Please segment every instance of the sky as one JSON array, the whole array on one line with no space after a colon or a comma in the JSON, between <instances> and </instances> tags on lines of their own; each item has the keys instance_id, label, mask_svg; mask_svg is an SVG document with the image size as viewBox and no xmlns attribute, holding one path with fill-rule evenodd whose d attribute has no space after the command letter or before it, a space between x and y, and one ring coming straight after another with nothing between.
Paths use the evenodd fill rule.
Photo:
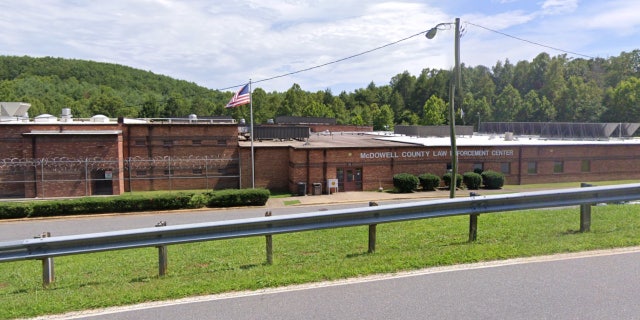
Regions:
<instances>
[{"instance_id":1,"label":"sky","mask_svg":"<svg viewBox=\"0 0 640 320\"><path fill-rule=\"evenodd\" d=\"M417 76L425 69L453 69L455 32L450 26L458 17L461 22L460 57L465 66L494 66L499 61L530 61L543 51L553 56L564 54L572 58L607 58L640 48L640 1L624 0L431 0L411 1L359 0L114 0L104 1L82 0L2 0L0 4L0 56L58 57L119 64L195 83L206 88L233 91L249 81L268 92L284 92L296 84L306 91L330 90L335 94L367 87L371 82L378 86L389 84L392 77L405 71ZM441 23L445 23L433 39L424 38L424 32Z\"/></svg>"}]
</instances>

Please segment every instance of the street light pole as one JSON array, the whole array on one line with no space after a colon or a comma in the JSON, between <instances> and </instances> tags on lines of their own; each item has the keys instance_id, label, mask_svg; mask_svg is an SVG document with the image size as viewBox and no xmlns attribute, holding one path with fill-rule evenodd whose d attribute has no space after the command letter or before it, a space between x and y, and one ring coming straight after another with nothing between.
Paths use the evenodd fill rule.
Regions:
<instances>
[{"instance_id":1,"label":"street light pole","mask_svg":"<svg viewBox=\"0 0 640 320\"><path fill-rule=\"evenodd\" d=\"M454 45L455 54L454 52L455 64L450 87L449 112L450 135L451 143L451 169L450 194L450 198L455 198L455 194L458 168L458 159L455 128L455 106L454 108L456 85L460 91L461 87L460 52L460 19L456 18L454 23L440 23L428 31L425 35L428 39L432 39L435 35L439 27L446 26L455 25L455 47Z\"/></svg>"}]
</instances>

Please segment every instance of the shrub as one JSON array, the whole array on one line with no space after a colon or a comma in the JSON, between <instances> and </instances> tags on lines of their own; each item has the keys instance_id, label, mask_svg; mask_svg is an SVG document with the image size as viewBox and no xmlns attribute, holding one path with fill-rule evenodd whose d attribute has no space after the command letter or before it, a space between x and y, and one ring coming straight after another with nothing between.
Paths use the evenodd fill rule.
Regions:
<instances>
[{"instance_id":1,"label":"shrub","mask_svg":"<svg viewBox=\"0 0 640 320\"><path fill-rule=\"evenodd\" d=\"M393 176L393 184L397 191L401 193L409 193L418 188L419 181L418 177L408 173L400 173Z\"/></svg>"},{"instance_id":2,"label":"shrub","mask_svg":"<svg viewBox=\"0 0 640 320\"><path fill-rule=\"evenodd\" d=\"M475 172L465 172L463 175L463 182L468 189L473 190L477 190L482 184L482 176L479 174Z\"/></svg>"},{"instance_id":3,"label":"shrub","mask_svg":"<svg viewBox=\"0 0 640 320\"><path fill-rule=\"evenodd\" d=\"M32 206L28 203L24 203L2 202L0 205L0 219L12 219L27 218L32 214L33 210Z\"/></svg>"},{"instance_id":4,"label":"shrub","mask_svg":"<svg viewBox=\"0 0 640 320\"><path fill-rule=\"evenodd\" d=\"M79 214L113 213L120 212L150 211L201 208L206 205L210 207L251 206L260 206L265 205L271 195L268 189L232 189L199 193L182 192L178 193L171 192L147 194L143 193L134 195L130 194L111 197L87 197L72 199L37 201L26 203L14 203L10 202L0 203L0 219L59 216Z\"/></svg>"},{"instance_id":5,"label":"shrub","mask_svg":"<svg viewBox=\"0 0 640 320\"><path fill-rule=\"evenodd\" d=\"M424 191L432 191L436 189L440 184L441 178L436 175L428 173L426 173L418 176L419 181L420 185Z\"/></svg>"},{"instance_id":6,"label":"shrub","mask_svg":"<svg viewBox=\"0 0 640 320\"><path fill-rule=\"evenodd\" d=\"M260 188L258 189L224 190L214 191L206 193L207 199L207 207L222 207L245 206L258 206L265 205L270 195L269 190Z\"/></svg>"},{"instance_id":7,"label":"shrub","mask_svg":"<svg viewBox=\"0 0 640 320\"><path fill-rule=\"evenodd\" d=\"M503 174L498 172L487 170L489 171L484 171L482 174L482 180L485 188L490 189L498 189L502 188L505 182L505 179Z\"/></svg>"},{"instance_id":8,"label":"shrub","mask_svg":"<svg viewBox=\"0 0 640 320\"><path fill-rule=\"evenodd\" d=\"M473 172L478 174L481 175L483 171L483 169L481 168L475 168L474 167Z\"/></svg>"},{"instance_id":9,"label":"shrub","mask_svg":"<svg viewBox=\"0 0 640 320\"><path fill-rule=\"evenodd\" d=\"M448 173L444 174L442 179L445 185L446 186L450 186L451 180L451 173ZM456 187L459 188L461 187L463 178L462 175L458 174L456 174Z\"/></svg>"}]
</instances>

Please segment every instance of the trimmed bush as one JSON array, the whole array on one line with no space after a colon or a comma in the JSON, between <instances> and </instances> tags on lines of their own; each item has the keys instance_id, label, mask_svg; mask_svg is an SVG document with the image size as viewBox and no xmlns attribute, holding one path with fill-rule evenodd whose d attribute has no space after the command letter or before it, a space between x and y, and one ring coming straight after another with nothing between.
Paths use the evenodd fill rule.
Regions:
<instances>
[{"instance_id":1,"label":"trimmed bush","mask_svg":"<svg viewBox=\"0 0 640 320\"><path fill-rule=\"evenodd\" d=\"M205 194L208 198L207 203L207 207L222 207L245 206L260 206L265 205L270 195L269 189L258 189L224 190L209 192Z\"/></svg>"},{"instance_id":2,"label":"trimmed bush","mask_svg":"<svg viewBox=\"0 0 640 320\"><path fill-rule=\"evenodd\" d=\"M419 181L418 177L408 173L400 173L393 176L393 184L397 192L404 193L410 193L418 187Z\"/></svg>"},{"instance_id":3,"label":"trimmed bush","mask_svg":"<svg viewBox=\"0 0 640 320\"><path fill-rule=\"evenodd\" d=\"M445 185L445 186L449 187L451 182L451 173L448 173L444 174L442 179ZM463 178L461 174L456 174L456 188L460 188L461 187Z\"/></svg>"},{"instance_id":4,"label":"trimmed bush","mask_svg":"<svg viewBox=\"0 0 640 320\"><path fill-rule=\"evenodd\" d=\"M419 181L420 185L424 191L432 191L436 190L437 186L438 188L441 180L439 176L433 174L427 173L418 176Z\"/></svg>"},{"instance_id":5,"label":"trimmed bush","mask_svg":"<svg viewBox=\"0 0 640 320\"><path fill-rule=\"evenodd\" d=\"M74 199L68 199L26 202L0 202L0 219L9 219L33 217L43 217L90 214L169 210L202 208L206 205L210 207L251 206L265 205L270 196L269 189L247 189L239 190L233 189L207 192L207 193L172 192L162 193L151 193L129 194L120 196L104 197L86 197Z\"/></svg>"},{"instance_id":6,"label":"trimmed bush","mask_svg":"<svg viewBox=\"0 0 640 320\"><path fill-rule=\"evenodd\" d=\"M33 208L30 203L25 203L21 202L17 203L11 202L2 202L0 205L0 219L15 219L26 218L30 216L33 212Z\"/></svg>"},{"instance_id":7,"label":"trimmed bush","mask_svg":"<svg viewBox=\"0 0 640 320\"><path fill-rule=\"evenodd\" d=\"M479 189L482 184L482 176L479 174L475 172L465 172L463 175L463 182L467 188L471 190L475 190Z\"/></svg>"},{"instance_id":8,"label":"trimmed bush","mask_svg":"<svg viewBox=\"0 0 640 320\"><path fill-rule=\"evenodd\" d=\"M487 170L489 171L484 171L481 176L482 176L482 180L485 188L490 189L498 189L502 188L505 183L505 178L503 174L498 172Z\"/></svg>"}]
</instances>

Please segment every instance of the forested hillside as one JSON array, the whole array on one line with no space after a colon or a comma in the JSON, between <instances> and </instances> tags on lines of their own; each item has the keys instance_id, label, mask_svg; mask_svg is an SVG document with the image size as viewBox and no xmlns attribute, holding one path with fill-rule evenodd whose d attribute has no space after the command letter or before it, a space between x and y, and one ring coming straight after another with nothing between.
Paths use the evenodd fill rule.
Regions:
<instances>
[{"instance_id":1,"label":"forested hillside","mask_svg":"<svg viewBox=\"0 0 640 320\"><path fill-rule=\"evenodd\" d=\"M640 122L640 49L616 57L591 59L570 59L565 55L551 56L543 52L531 61L499 61L493 66L462 67L462 91L456 98L457 122L461 124L476 124L479 119L483 121L602 122ZM30 116L47 113L59 116L62 108L70 107L75 118L81 118L99 114L115 117L119 116L148 118L167 117L184 117L193 113L199 116L230 115L237 119L249 117L249 107L230 109L223 108L233 92L222 92L201 87L196 84L120 65L68 59L0 56L0 101L19 101L31 103ZM377 130L397 124L445 124L451 71L426 68L417 76L404 71L391 78L388 84L377 85L371 82L366 88L335 94L329 90L308 92L295 83L285 92L266 92L258 86L253 91L254 118L256 123L265 123L268 119L283 115L323 117L335 117L341 124L373 125Z\"/></svg>"}]
</instances>

